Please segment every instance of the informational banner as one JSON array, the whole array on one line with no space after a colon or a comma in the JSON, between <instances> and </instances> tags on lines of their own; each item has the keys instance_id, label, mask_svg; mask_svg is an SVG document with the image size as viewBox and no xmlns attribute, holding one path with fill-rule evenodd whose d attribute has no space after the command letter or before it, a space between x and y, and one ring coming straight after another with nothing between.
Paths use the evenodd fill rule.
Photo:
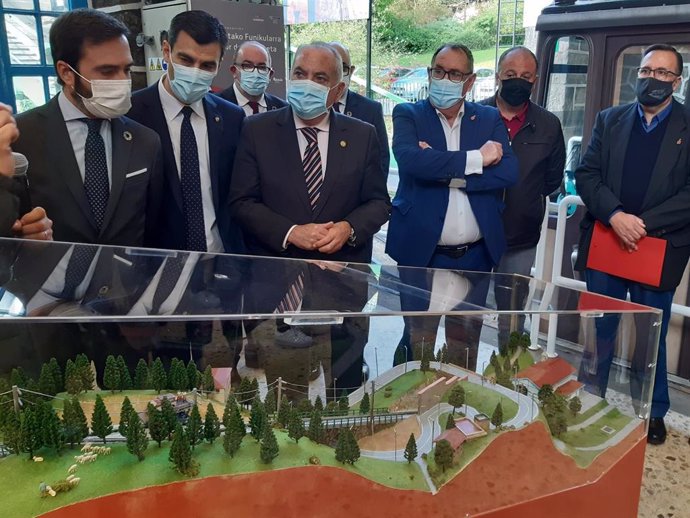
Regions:
<instances>
[{"instance_id":1,"label":"informational banner","mask_svg":"<svg viewBox=\"0 0 690 518\"><path fill-rule=\"evenodd\" d=\"M233 79L230 69L234 61L236 51L242 43L249 41L257 41L266 46L270 53L275 74L267 92L285 98L285 53L283 8L279 6L260 4L229 2L225 0L191 0L191 9L204 10L216 17L225 25L229 38L229 42L217 76L213 84L213 90L222 90L232 85Z\"/></svg>"},{"instance_id":2,"label":"informational banner","mask_svg":"<svg viewBox=\"0 0 690 518\"><path fill-rule=\"evenodd\" d=\"M284 0L285 21L287 25L310 23L352 20L369 18L369 0Z\"/></svg>"}]
</instances>

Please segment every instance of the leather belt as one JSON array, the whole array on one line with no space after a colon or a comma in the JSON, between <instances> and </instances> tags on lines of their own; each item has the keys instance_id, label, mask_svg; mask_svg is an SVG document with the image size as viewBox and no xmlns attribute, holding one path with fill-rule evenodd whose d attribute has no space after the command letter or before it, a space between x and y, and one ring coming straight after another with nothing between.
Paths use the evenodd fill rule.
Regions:
<instances>
[{"instance_id":1,"label":"leather belt","mask_svg":"<svg viewBox=\"0 0 690 518\"><path fill-rule=\"evenodd\" d=\"M440 254L456 259L463 257L468 251L478 245L482 244L483 239L481 239L472 243L461 245L437 245L435 249L435 253Z\"/></svg>"}]
</instances>

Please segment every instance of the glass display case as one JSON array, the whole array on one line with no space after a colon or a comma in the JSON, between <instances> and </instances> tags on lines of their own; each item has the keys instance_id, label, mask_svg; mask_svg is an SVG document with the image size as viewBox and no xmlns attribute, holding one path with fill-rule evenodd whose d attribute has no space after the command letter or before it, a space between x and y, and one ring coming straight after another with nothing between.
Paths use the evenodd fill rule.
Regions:
<instances>
[{"instance_id":1,"label":"glass display case","mask_svg":"<svg viewBox=\"0 0 690 518\"><path fill-rule=\"evenodd\" d=\"M450 271L52 243L0 240L0 498L4 516L240 516L267 517L534 516L630 518L637 512L661 313L654 309L554 286L530 278Z\"/></svg>"}]
</instances>

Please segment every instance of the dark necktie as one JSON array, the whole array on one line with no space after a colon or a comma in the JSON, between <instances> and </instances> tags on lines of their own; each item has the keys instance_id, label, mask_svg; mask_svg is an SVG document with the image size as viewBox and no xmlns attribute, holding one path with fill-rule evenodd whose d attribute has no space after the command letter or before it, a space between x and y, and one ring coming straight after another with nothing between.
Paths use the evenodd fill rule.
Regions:
<instances>
[{"instance_id":1,"label":"dark necktie","mask_svg":"<svg viewBox=\"0 0 690 518\"><path fill-rule=\"evenodd\" d=\"M334 104L334 108L336 112L341 113L341 108L342 104L341 102L337 102Z\"/></svg>"},{"instance_id":2,"label":"dark necktie","mask_svg":"<svg viewBox=\"0 0 690 518\"><path fill-rule=\"evenodd\" d=\"M108 168L104 142L100 133L102 119L89 119L80 119L88 126L88 133L85 144L85 167L84 188L94 219L99 230L102 226L109 196L109 187Z\"/></svg>"},{"instance_id":3,"label":"dark necktie","mask_svg":"<svg viewBox=\"0 0 690 518\"><path fill-rule=\"evenodd\" d=\"M318 202L323 181L322 165L320 152L318 146L318 128L306 127L301 130L307 141L307 145L303 159L303 166L310 203L313 211Z\"/></svg>"},{"instance_id":4,"label":"dark necktie","mask_svg":"<svg viewBox=\"0 0 690 518\"><path fill-rule=\"evenodd\" d=\"M197 143L190 119L193 112L192 107L186 106L182 109L183 119L181 130L180 157L181 171L181 186L183 198L183 206L186 223L186 250L207 252L203 206L200 181L200 169Z\"/></svg>"},{"instance_id":5,"label":"dark necktie","mask_svg":"<svg viewBox=\"0 0 690 518\"><path fill-rule=\"evenodd\" d=\"M276 313L296 312L299 308L304 296L304 272L301 270L297 277L290 286L282 299L274 311Z\"/></svg>"},{"instance_id":6,"label":"dark necktie","mask_svg":"<svg viewBox=\"0 0 690 518\"><path fill-rule=\"evenodd\" d=\"M248 101L248 105L251 107L253 114L258 114L259 112L259 103L254 101Z\"/></svg>"},{"instance_id":7,"label":"dark necktie","mask_svg":"<svg viewBox=\"0 0 690 518\"><path fill-rule=\"evenodd\" d=\"M69 300L73 300L77 288L84 280L91 264L99 248L95 246L74 245L66 270L64 287L60 294L60 298Z\"/></svg>"},{"instance_id":8,"label":"dark necktie","mask_svg":"<svg viewBox=\"0 0 690 518\"><path fill-rule=\"evenodd\" d=\"M187 253L178 253L177 256L167 258L157 285L153 298L150 314L155 315L159 314L161 305L165 302L172 292L179 279L189 254Z\"/></svg>"}]
</instances>

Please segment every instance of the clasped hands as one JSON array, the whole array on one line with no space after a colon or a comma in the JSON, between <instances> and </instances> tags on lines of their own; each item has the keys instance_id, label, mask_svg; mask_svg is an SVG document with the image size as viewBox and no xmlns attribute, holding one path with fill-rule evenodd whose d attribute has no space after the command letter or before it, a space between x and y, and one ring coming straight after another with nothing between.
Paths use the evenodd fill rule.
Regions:
<instances>
[{"instance_id":1,"label":"clasped hands","mask_svg":"<svg viewBox=\"0 0 690 518\"><path fill-rule=\"evenodd\" d=\"M325 254L332 254L340 250L348 240L352 229L349 223L345 221L340 222L314 223L299 225L293 228L288 237L287 242L303 250L318 251Z\"/></svg>"},{"instance_id":2,"label":"clasped hands","mask_svg":"<svg viewBox=\"0 0 690 518\"><path fill-rule=\"evenodd\" d=\"M631 252L638 250L637 242L647 235L645 223L642 219L634 215L619 211L612 216L609 221L612 228L618 237L621 249Z\"/></svg>"}]
</instances>

